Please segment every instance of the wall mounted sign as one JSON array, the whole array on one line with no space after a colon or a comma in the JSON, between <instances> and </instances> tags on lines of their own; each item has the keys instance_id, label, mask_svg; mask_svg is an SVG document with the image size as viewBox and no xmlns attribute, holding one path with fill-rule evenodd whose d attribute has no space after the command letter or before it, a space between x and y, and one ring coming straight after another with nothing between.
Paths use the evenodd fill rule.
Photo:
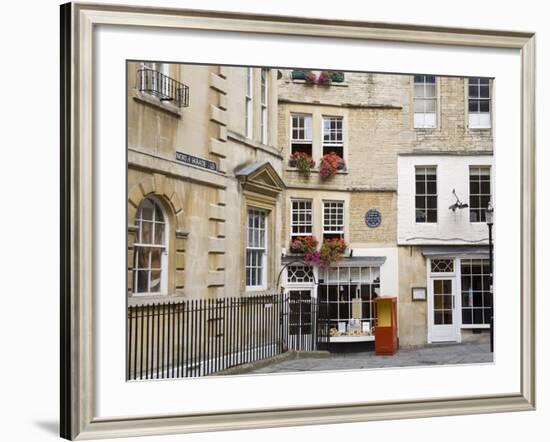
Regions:
<instances>
[{"instance_id":1,"label":"wall mounted sign","mask_svg":"<svg viewBox=\"0 0 550 442\"><path fill-rule=\"evenodd\" d=\"M413 301L426 300L426 287L414 287L411 289L412 299Z\"/></svg>"},{"instance_id":2,"label":"wall mounted sign","mask_svg":"<svg viewBox=\"0 0 550 442\"><path fill-rule=\"evenodd\" d=\"M176 160L189 164L210 170L215 171L217 170L217 166L215 162L197 157L177 151L176 152Z\"/></svg>"},{"instance_id":3,"label":"wall mounted sign","mask_svg":"<svg viewBox=\"0 0 550 442\"><path fill-rule=\"evenodd\" d=\"M366 212L365 217L365 222L367 226L371 228L375 228L377 227L381 224L381 220L382 216L380 211L376 209L370 209Z\"/></svg>"}]
</instances>

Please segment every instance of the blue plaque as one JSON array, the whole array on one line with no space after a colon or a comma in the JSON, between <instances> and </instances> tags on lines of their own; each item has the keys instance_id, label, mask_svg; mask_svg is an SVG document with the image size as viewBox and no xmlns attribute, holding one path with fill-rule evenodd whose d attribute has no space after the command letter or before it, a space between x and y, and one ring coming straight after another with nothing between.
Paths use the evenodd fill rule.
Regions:
<instances>
[{"instance_id":1,"label":"blue plaque","mask_svg":"<svg viewBox=\"0 0 550 442\"><path fill-rule=\"evenodd\" d=\"M378 227L381 223L381 217L382 219L381 213L379 210L375 209L370 209L366 212L365 217L365 221L366 225L370 228L374 228Z\"/></svg>"}]
</instances>

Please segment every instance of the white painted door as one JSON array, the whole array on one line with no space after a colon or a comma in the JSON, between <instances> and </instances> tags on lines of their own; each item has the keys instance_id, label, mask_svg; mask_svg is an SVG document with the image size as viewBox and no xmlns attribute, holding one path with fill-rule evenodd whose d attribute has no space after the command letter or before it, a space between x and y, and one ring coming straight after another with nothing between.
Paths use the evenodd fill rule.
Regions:
<instances>
[{"instance_id":1,"label":"white painted door","mask_svg":"<svg viewBox=\"0 0 550 442\"><path fill-rule=\"evenodd\" d=\"M430 279L430 303L429 314L431 342L456 342L460 339L459 335L458 322L456 307L456 289L455 278L444 277Z\"/></svg>"}]
</instances>

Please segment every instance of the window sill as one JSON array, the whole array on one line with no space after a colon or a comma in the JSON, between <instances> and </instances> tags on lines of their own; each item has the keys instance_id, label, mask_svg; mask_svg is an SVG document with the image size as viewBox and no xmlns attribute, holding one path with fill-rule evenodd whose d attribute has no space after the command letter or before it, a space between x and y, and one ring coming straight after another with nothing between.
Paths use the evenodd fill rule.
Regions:
<instances>
[{"instance_id":1,"label":"window sill","mask_svg":"<svg viewBox=\"0 0 550 442\"><path fill-rule=\"evenodd\" d=\"M141 92L136 89L133 89L133 96L132 94L134 100L143 103L148 104L159 109L175 116L181 119L182 113L179 108L173 105L168 102L163 102L158 98L146 93Z\"/></svg>"},{"instance_id":2,"label":"window sill","mask_svg":"<svg viewBox=\"0 0 550 442\"><path fill-rule=\"evenodd\" d=\"M266 287L267 288L246 288L243 297L252 297L264 295L273 295L277 294L277 293L276 289L272 288L270 289Z\"/></svg>"},{"instance_id":3,"label":"window sill","mask_svg":"<svg viewBox=\"0 0 550 442\"><path fill-rule=\"evenodd\" d=\"M474 131L490 131L492 128L492 126L483 126L475 127L469 126L468 129Z\"/></svg>"},{"instance_id":4,"label":"window sill","mask_svg":"<svg viewBox=\"0 0 550 442\"><path fill-rule=\"evenodd\" d=\"M490 325L483 324L485 325L461 325L461 329L467 330L482 329L482 330L484 329L488 330L490 329Z\"/></svg>"},{"instance_id":5,"label":"window sill","mask_svg":"<svg viewBox=\"0 0 550 442\"><path fill-rule=\"evenodd\" d=\"M340 174L341 175L345 175L349 174L349 171L346 169L342 169L344 170L339 170L334 174L336 175ZM301 173L298 168L288 167L285 170L288 172L294 172ZM315 169L311 169L311 174L319 174L319 170Z\"/></svg>"}]
</instances>

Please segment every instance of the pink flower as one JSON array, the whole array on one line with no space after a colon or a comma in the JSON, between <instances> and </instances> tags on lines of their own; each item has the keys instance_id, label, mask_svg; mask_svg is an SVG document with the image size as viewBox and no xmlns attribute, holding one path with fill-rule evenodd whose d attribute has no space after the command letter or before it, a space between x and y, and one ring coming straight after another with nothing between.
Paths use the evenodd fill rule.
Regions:
<instances>
[{"instance_id":1,"label":"pink flower","mask_svg":"<svg viewBox=\"0 0 550 442\"><path fill-rule=\"evenodd\" d=\"M333 175L337 172L339 166L342 160L335 152L330 152L324 155L321 160L320 166L319 173L322 178L327 178Z\"/></svg>"}]
</instances>

